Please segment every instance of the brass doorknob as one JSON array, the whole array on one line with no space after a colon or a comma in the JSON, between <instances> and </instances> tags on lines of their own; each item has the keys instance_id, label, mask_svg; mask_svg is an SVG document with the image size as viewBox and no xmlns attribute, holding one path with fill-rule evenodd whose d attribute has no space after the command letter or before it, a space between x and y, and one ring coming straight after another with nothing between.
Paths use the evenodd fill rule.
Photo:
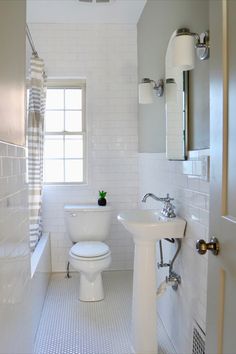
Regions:
<instances>
[{"instance_id":1,"label":"brass doorknob","mask_svg":"<svg viewBox=\"0 0 236 354\"><path fill-rule=\"evenodd\" d=\"M196 242L196 248L198 253L202 255L206 253L209 249L213 254L214 255L218 255L220 248L219 242L217 238L213 237L212 236L209 243L207 243L202 239L201 239Z\"/></svg>"}]
</instances>

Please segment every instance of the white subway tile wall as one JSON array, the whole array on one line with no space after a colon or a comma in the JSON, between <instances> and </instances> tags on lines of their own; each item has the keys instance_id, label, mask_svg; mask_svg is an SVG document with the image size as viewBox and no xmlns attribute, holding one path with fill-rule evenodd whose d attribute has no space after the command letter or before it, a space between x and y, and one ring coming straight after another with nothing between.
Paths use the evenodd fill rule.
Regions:
<instances>
[{"instance_id":1,"label":"white subway tile wall","mask_svg":"<svg viewBox=\"0 0 236 354\"><path fill-rule=\"evenodd\" d=\"M174 265L174 270L181 275L181 285L176 293L169 287L164 296L158 299L157 305L159 314L165 327L167 333L177 353L191 353L192 341L192 329L193 320L194 318L205 332L206 314L207 270L207 255L201 256L196 252L195 245L197 239L202 238L208 241L209 215L209 176L206 172L208 168L209 156L209 150L202 150L190 152L188 161L167 161L164 154L153 154L143 153L139 154L139 176L140 180L139 191L139 201L145 193L150 192L163 197L166 193L170 193L175 199L174 203L177 210L177 214L184 218L187 222L187 226L185 238L183 239L181 251ZM163 240L164 261L169 262L176 250L175 246ZM140 207L145 208L160 208L161 204L149 198L146 204L140 203ZM157 270L158 284L163 281L168 273L167 267ZM159 257L159 248L157 245L157 261Z\"/></svg>"},{"instance_id":2,"label":"white subway tile wall","mask_svg":"<svg viewBox=\"0 0 236 354\"><path fill-rule=\"evenodd\" d=\"M108 192L107 197L108 202L114 207L114 214L110 237L107 241L112 250L112 260L111 269L132 269L133 263L133 245L132 238L116 220L116 216L119 210L136 208L138 196L137 109L137 33L135 25L108 25L64 24L31 24L30 28L38 51L45 61L48 76L55 78L81 78L86 79L86 113L88 136L88 184L84 186L45 186L43 200L43 223L45 232L50 232L51 238L52 260L52 272L65 271L69 250L71 244L66 233L63 210L65 204L96 202L99 190L103 189Z\"/></svg>"},{"instance_id":3,"label":"white subway tile wall","mask_svg":"<svg viewBox=\"0 0 236 354\"><path fill-rule=\"evenodd\" d=\"M0 142L0 320L0 353L30 352L32 349L32 344L30 334L31 323L29 318L30 309L26 307L30 304L26 298L30 276L30 256L28 226L28 191L26 181L26 169L25 148ZM9 339L17 337L17 341Z\"/></svg>"},{"instance_id":4,"label":"white subway tile wall","mask_svg":"<svg viewBox=\"0 0 236 354\"><path fill-rule=\"evenodd\" d=\"M0 227L0 292L0 303L12 303L16 302L21 293L24 289L24 284L30 279L29 256L28 223L28 210L27 189L25 171L25 152L24 148L11 145L0 142Z\"/></svg>"}]
</instances>

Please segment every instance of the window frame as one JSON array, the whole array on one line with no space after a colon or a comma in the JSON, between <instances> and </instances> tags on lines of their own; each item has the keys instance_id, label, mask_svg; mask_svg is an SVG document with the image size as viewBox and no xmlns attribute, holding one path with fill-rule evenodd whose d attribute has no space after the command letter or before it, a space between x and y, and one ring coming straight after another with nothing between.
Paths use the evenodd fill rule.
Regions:
<instances>
[{"instance_id":1,"label":"window frame","mask_svg":"<svg viewBox=\"0 0 236 354\"><path fill-rule=\"evenodd\" d=\"M82 89L82 107L81 111L82 115L82 132L68 132L64 130L63 132L49 132L47 133L44 129L44 136L49 135L58 135L63 137L63 138L67 135L71 136L76 135L81 135L83 138L83 159L82 157L83 165L83 181L79 182L80 181L74 182L49 182L43 181L43 185L48 186L52 185L53 186L64 186L87 185L87 178L88 174L87 169L88 150L87 145L87 133L86 110L86 80L70 79L50 79L50 77L47 81L47 89ZM64 177L65 175L65 162L64 164ZM65 156L63 156L63 161L66 161ZM56 160L56 158L52 158L52 160ZM64 124L65 122L65 115L64 117ZM42 159L45 161L45 157ZM65 108L63 111L65 112ZM46 114L46 107L45 112ZM49 160L51 159L46 159Z\"/></svg>"}]
</instances>

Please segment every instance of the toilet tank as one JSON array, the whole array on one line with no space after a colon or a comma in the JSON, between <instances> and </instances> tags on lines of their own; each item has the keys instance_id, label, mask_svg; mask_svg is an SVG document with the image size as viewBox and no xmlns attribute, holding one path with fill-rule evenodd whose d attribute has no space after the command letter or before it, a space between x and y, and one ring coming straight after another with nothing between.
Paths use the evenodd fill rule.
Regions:
<instances>
[{"instance_id":1,"label":"toilet tank","mask_svg":"<svg viewBox=\"0 0 236 354\"><path fill-rule=\"evenodd\" d=\"M95 204L85 204L83 205L65 205L64 208L65 219L68 235L73 242L86 241L104 241L108 237L110 230L112 214L112 210L111 206L99 206Z\"/></svg>"}]
</instances>

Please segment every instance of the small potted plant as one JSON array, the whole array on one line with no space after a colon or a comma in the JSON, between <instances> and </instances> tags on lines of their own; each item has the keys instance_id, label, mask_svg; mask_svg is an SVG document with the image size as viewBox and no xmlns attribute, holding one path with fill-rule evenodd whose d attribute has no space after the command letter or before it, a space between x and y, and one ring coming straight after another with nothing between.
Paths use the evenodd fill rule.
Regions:
<instances>
[{"instance_id":1,"label":"small potted plant","mask_svg":"<svg viewBox=\"0 0 236 354\"><path fill-rule=\"evenodd\" d=\"M98 204L100 206L106 206L106 198L105 198L107 193L108 192L106 192L102 190L103 191L99 191L99 195Z\"/></svg>"}]
</instances>

